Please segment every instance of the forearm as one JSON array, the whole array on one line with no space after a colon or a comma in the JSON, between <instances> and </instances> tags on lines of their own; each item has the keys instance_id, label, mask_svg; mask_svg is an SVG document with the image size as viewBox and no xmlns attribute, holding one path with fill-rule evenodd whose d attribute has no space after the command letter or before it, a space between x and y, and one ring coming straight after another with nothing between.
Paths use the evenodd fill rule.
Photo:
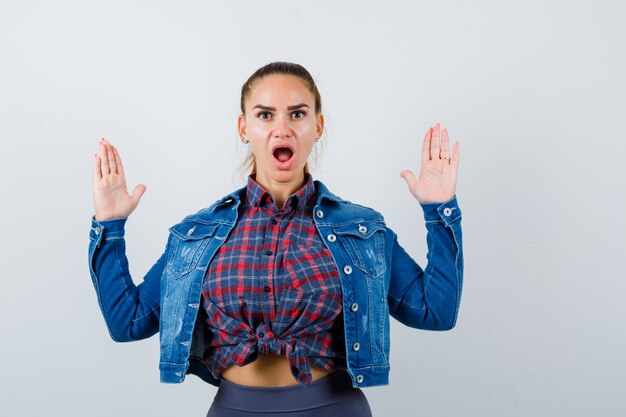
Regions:
<instances>
[{"instance_id":1,"label":"forearm","mask_svg":"<svg viewBox=\"0 0 626 417\"><path fill-rule=\"evenodd\" d=\"M124 226L127 218L110 219L98 222L92 215L89 248L89 265L90 273L100 307L110 334L113 340L120 342L144 339L158 332L160 277L166 259L165 252L146 276L143 283L138 286L135 285L129 271L124 234Z\"/></svg>"},{"instance_id":2,"label":"forearm","mask_svg":"<svg viewBox=\"0 0 626 417\"><path fill-rule=\"evenodd\" d=\"M409 256L399 244L394 244L392 261L392 277L396 278L390 283L389 304L391 314L403 323L411 327L432 330L447 330L455 327L461 297L463 278L463 263L461 213L455 196L444 203L431 203L422 205L427 231L427 265L424 270Z\"/></svg>"}]
</instances>

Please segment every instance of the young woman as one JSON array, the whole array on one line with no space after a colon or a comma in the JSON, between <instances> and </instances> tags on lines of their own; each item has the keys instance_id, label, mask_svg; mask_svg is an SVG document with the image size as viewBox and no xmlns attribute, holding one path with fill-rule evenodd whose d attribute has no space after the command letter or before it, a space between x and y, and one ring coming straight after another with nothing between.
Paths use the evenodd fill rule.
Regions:
<instances>
[{"instance_id":1,"label":"young woman","mask_svg":"<svg viewBox=\"0 0 626 417\"><path fill-rule=\"evenodd\" d=\"M427 230L428 264L424 271L399 245L396 233L388 227L379 211L335 196L320 180L314 180L308 168L309 155L321 139L324 127L320 95L312 78L304 66L278 61L258 69L242 87L238 133L250 148L247 184L171 226L164 252L138 286L132 282L125 253L124 224L147 188L141 183L128 195L121 159L117 148L102 138L99 155L94 156L94 193L95 215L91 219L89 267L99 303L112 339L120 342L145 339L159 332L161 348L160 365L161 383L181 383L187 374L194 374L219 388L206 417L253 416L371 416L370 406L360 387L389 384L389 316L412 328L446 331L455 326L461 296L463 269L461 214L455 192L460 152L457 140L450 155L448 132L437 124L424 135L419 178L407 169L400 173L424 212Z\"/></svg>"}]
</instances>

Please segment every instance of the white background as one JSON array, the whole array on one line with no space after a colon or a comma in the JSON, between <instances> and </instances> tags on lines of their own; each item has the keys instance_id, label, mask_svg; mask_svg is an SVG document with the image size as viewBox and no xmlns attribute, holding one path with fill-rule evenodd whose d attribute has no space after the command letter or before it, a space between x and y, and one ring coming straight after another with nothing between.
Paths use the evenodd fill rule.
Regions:
<instances>
[{"instance_id":1,"label":"white background","mask_svg":"<svg viewBox=\"0 0 626 417\"><path fill-rule=\"evenodd\" d=\"M0 147L2 276L0 280L0 414L4 416L204 416L217 389L192 375L179 385L159 383L158 336L135 343L115 343L108 335L89 275L87 257L92 199L92 159L102 136L117 146L122 156L130 192L140 182L148 189L126 225L127 252L134 281L138 284L164 248L168 227L245 183L237 169L246 152L236 133L241 84L260 66L282 59L304 65L318 82L326 121L326 147L312 173L340 197L378 209L399 236L401 245L425 268L426 240L422 211L398 173L409 167L417 174L424 132L438 121L462 147L457 196L463 215L465 281L457 327L445 333L411 329L392 319L390 385L364 389L376 416L617 416L626 414L624 266L625 198L625 5L618 1L384 1L313 1L160 2L10 1L0 1Z\"/></svg>"}]
</instances>

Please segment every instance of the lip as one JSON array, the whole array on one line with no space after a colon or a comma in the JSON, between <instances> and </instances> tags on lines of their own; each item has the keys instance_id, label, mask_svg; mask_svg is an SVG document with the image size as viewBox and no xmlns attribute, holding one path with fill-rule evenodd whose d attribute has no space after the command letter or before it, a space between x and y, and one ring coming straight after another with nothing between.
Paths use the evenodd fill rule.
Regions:
<instances>
[{"instance_id":1,"label":"lip","mask_svg":"<svg viewBox=\"0 0 626 417\"><path fill-rule=\"evenodd\" d=\"M271 149L271 153L274 160L278 169L282 169L287 170L291 168L295 159L295 148L292 144L288 143L278 143L273 145ZM274 152L277 148L289 148L292 152L291 158L284 162L279 161L273 156Z\"/></svg>"}]
</instances>

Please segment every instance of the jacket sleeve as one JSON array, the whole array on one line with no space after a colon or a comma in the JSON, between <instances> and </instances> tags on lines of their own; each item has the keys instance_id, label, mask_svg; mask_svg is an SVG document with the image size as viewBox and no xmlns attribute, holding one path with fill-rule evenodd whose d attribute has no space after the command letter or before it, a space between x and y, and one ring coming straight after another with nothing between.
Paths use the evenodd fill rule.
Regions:
<instances>
[{"instance_id":1,"label":"jacket sleeve","mask_svg":"<svg viewBox=\"0 0 626 417\"><path fill-rule=\"evenodd\" d=\"M96 221L92 215L88 253L89 269L99 305L101 310L111 338L117 342L124 342L145 339L159 332L160 282L167 258L167 253L169 245L169 236L164 252L145 276L142 283L135 285L129 271L124 235L124 226L128 217L100 221Z\"/></svg>"},{"instance_id":2,"label":"jacket sleeve","mask_svg":"<svg viewBox=\"0 0 626 417\"><path fill-rule=\"evenodd\" d=\"M443 202L422 204L427 232L427 264L425 270L420 267L402 247L398 242L396 233L390 230L393 238L391 261L391 272L388 295L388 302L390 315L408 327L430 330L449 330L455 326L462 292L463 274L463 263L461 213L455 194L450 200Z\"/></svg>"}]
</instances>

